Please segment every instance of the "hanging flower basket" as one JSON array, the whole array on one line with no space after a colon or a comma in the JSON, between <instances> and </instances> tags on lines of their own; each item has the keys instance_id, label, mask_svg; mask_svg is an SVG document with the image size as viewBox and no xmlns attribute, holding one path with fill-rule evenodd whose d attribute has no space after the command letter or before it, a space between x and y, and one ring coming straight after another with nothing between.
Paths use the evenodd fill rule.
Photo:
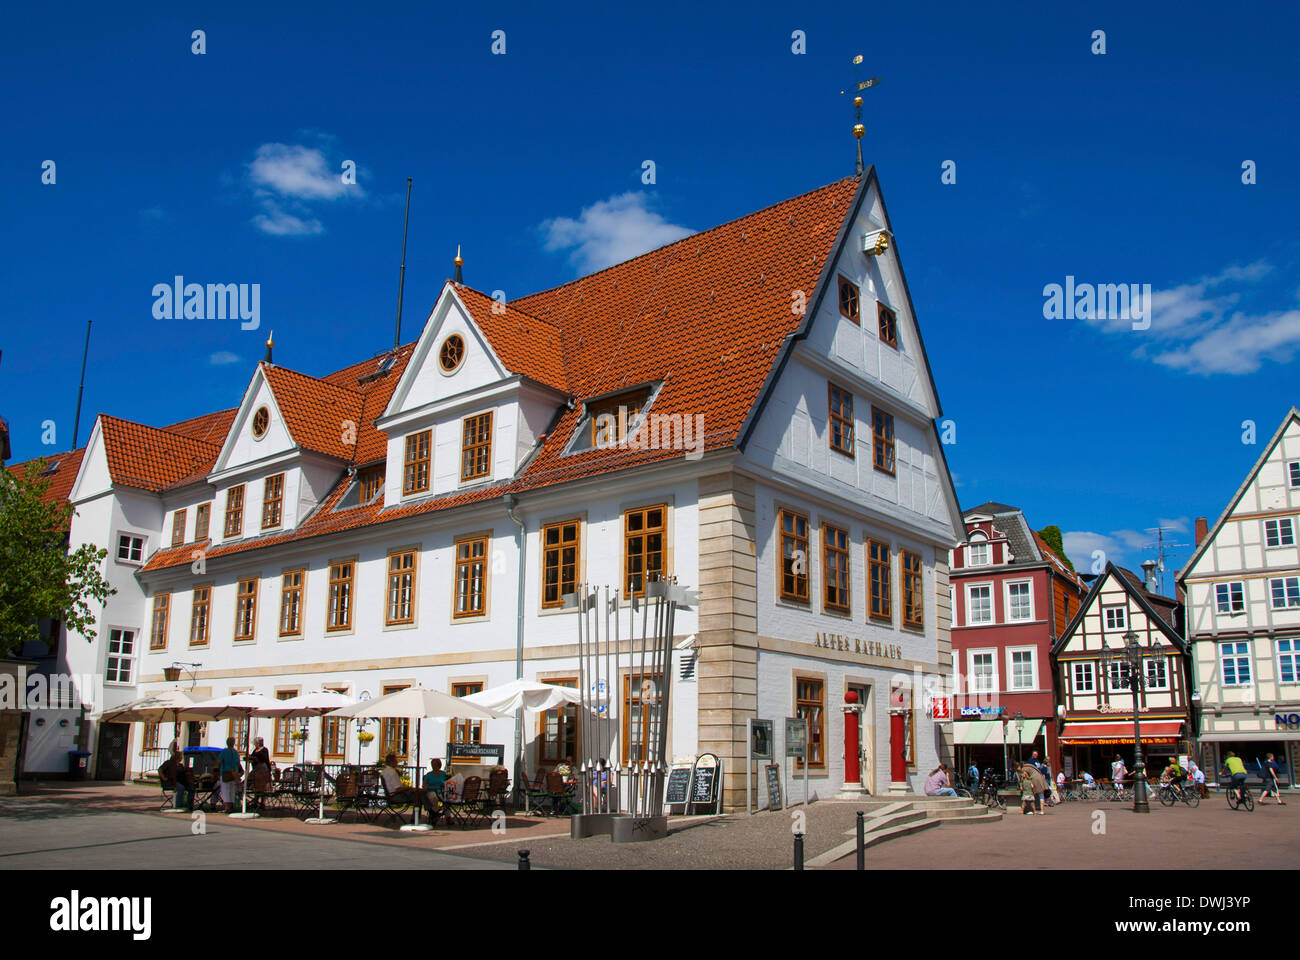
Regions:
<instances>
[{"instance_id":1,"label":"hanging flower basket","mask_svg":"<svg viewBox=\"0 0 1300 960\"><path fill-rule=\"evenodd\" d=\"M358 733L358 739L361 744L368 744L373 741L375 736L373 733L363 731Z\"/></svg>"}]
</instances>

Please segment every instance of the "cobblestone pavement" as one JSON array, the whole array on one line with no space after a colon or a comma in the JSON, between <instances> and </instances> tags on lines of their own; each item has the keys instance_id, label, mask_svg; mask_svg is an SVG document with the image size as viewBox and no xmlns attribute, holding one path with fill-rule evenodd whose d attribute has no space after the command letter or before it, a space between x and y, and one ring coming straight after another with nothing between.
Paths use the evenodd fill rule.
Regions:
<instances>
[{"instance_id":1,"label":"cobblestone pavement","mask_svg":"<svg viewBox=\"0 0 1300 960\"><path fill-rule=\"evenodd\" d=\"M193 858L196 866L285 866L466 868L516 865L518 849L527 848L537 869L788 869L792 864L793 824L803 818L806 861L851 839L857 805L825 801L785 811L672 820L669 837L657 842L614 845L605 837L570 840L567 820L510 816L503 834L485 828L413 834L368 824L310 825L288 816L238 822L210 813L202 847L190 847L190 818L156 813L158 788L89 784L51 786L26 797L0 800L0 869L23 866L183 866ZM1040 818L1011 812L1000 822L944 825L867 849L867 869L1069 868L1073 869L1300 868L1300 796L1284 807L1257 804L1254 813L1229 810L1221 793L1213 793L1197 809L1152 807L1150 815L1137 815L1125 804L1062 804ZM828 868L854 869L852 853Z\"/></svg>"}]
</instances>

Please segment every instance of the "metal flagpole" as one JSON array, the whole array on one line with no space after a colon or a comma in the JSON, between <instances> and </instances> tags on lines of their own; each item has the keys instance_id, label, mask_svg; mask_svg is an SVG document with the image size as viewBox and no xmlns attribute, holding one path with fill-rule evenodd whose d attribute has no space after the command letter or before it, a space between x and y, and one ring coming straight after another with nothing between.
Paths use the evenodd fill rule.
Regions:
<instances>
[{"instance_id":1,"label":"metal flagpole","mask_svg":"<svg viewBox=\"0 0 1300 960\"><path fill-rule=\"evenodd\" d=\"M607 587L606 592L605 670L607 679L607 691L605 720L606 726L606 750L604 754L606 758L606 811L613 813L617 797L615 767L613 756L614 729L612 720L614 695L617 678L613 666L611 650L611 641L616 647L618 634L617 623L617 612L618 590ZM613 635L611 638L611 617L613 625Z\"/></svg>"},{"instance_id":2,"label":"metal flagpole","mask_svg":"<svg viewBox=\"0 0 1300 960\"><path fill-rule=\"evenodd\" d=\"M586 773L586 756L590 749L590 727L589 678L587 674L587 667L584 632L586 615L585 609L586 593L586 583L578 584L578 594L577 598L580 676L581 716L581 729L582 745L579 774L579 781L585 785ZM583 789L583 813L591 813L587 801L587 793Z\"/></svg>"}]
</instances>

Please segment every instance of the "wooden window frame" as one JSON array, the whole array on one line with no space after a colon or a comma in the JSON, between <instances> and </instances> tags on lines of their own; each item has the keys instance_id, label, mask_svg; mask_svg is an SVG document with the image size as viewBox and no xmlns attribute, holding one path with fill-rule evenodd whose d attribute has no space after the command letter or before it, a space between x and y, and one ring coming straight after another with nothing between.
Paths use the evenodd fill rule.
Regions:
<instances>
[{"instance_id":1,"label":"wooden window frame","mask_svg":"<svg viewBox=\"0 0 1300 960\"><path fill-rule=\"evenodd\" d=\"M426 492L430 489L432 444L432 430L424 430L405 436L403 467L402 494L406 496ZM421 452L421 441L424 445Z\"/></svg>"},{"instance_id":2,"label":"wooden window frame","mask_svg":"<svg viewBox=\"0 0 1300 960\"><path fill-rule=\"evenodd\" d=\"M384 488L385 474L381 468L369 468L361 472L358 479L359 489L359 503L364 504L369 503Z\"/></svg>"},{"instance_id":3,"label":"wooden window frame","mask_svg":"<svg viewBox=\"0 0 1300 960\"><path fill-rule=\"evenodd\" d=\"M445 373L449 374L455 372L463 362L466 354L465 342L463 337L456 333L452 333L445 337L439 347L439 367Z\"/></svg>"},{"instance_id":4,"label":"wooden window frame","mask_svg":"<svg viewBox=\"0 0 1300 960\"><path fill-rule=\"evenodd\" d=\"M322 749L326 760L341 760L346 756L348 725L348 718L340 717L322 716L321 736L322 740ZM332 685L326 683L322 689L329 691L347 695L349 687L345 684ZM331 749L334 744L338 746L337 750Z\"/></svg>"},{"instance_id":5,"label":"wooden window frame","mask_svg":"<svg viewBox=\"0 0 1300 960\"><path fill-rule=\"evenodd\" d=\"M867 575L868 619L878 621L892 623L892 548L888 542L869 537L866 539ZM873 546L878 549L873 557Z\"/></svg>"},{"instance_id":6,"label":"wooden window frame","mask_svg":"<svg viewBox=\"0 0 1300 960\"><path fill-rule=\"evenodd\" d=\"M399 765L405 762L410 757L410 718L382 718L380 726L378 759L382 762L387 753L392 752L397 754ZM381 686L382 695L395 693L411 686L408 682ZM397 746L400 740L405 749L398 750Z\"/></svg>"},{"instance_id":7,"label":"wooden window frame","mask_svg":"<svg viewBox=\"0 0 1300 960\"><path fill-rule=\"evenodd\" d=\"M581 756L581 725L577 714L578 704L564 703L552 709L538 712L536 737L537 749L537 766L558 764L567 757L577 758ZM579 684L578 676L539 678L539 682L576 689ZM569 726L570 721L572 725L572 745L567 749L562 748L563 732ZM548 733L548 724L553 717L559 738L553 740ZM565 722L568 714L569 722Z\"/></svg>"},{"instance_id":8,"label":"wooden window frame","mask_svg":"<svg viewBox=\"0 0 1300 960\"><path fill-rule=\"evenodd\" d=\"M256 637L256 622L258 589L261 578L247 578L236 581L237 592L233 642L239 643L255 641ZM248 633L241 633L241 629L247 621ZM252 589L245 589L250 584Z\"/></svg>"},{"instance_id":9,"label":"wooden window frame","mask_svg":"<svg viewBox=\"0 0 1300 960\"><path fill-rule=\"evenodd\" d=\"M921 554L900 549L900 566L902 613L902 623L904 627L917 628L924 628L924 568Z\"/></svg>"},{"instance_id":10,"label":"wooden window frame","mask_svg":"<svg viewBox=\"0 0 1300 960\"><path fill-rule=\"evenodd\" d=\"M578 519L569 519L541 525L540 535L542 566L541 609L563 608L565 594L575 592L581 576L582 540L582 521ZM548 539L552 531L557 533L556 543L551 544ZM571 560L565 561L566 552L572 550ZM564 539L572 527L572 540ZM554 596L548 599L548 593L554 591Z\"/></svg>"},{"instance_id":11,"label":"wooden window frame","mask_svg":"<svg viewBox=\"0 0 1300 960\"><path fill-rule=\"evenodd\" d=\"M624 599L633 596L644 597L646 586L653 576L657 579L667 577L669 566L668 550L669 510L667 502L624 510L623 518L623 577ZM650 549L649 540L657 534L660 539L660 548L657 552ZM656 525L651 525L650 516L653 511L660 511L660 522ZM660 561L656 569L649 565L649 558L657 553ZM641 527L632 531L633 517L641 517ZM633 559L639 561L640 569L633 572ZM633 586L633 577L639 578L639 586ZM634 549L634 543L639 540L641 544L640 549Z\"/></svg>"},{"instance_id":12,"label":"wooden window frame","mask_svg":"<svg viewBox=\"0 0 1300 960\"><path fill-rule=\"evenodd\" d=\"M182 508L175 511L173 515L171 545L172 547L183 545L185 541L185 529L187 513L187 509Z\"/></svg>"},{"instance_id":13,"label":"wooden window frame","mask_svg":"<svg viewBox=\"0 0 1300 960\"><path fill-rule=\"evenodd\" d=\"M307 576L306 567L281 571L281 604L278 624L278 634L280 638L293 637L301 637L303 633L303 612L305 608L305 588ZM285 615L289 605L296 596L296 626L290 630L285 629ZM286 584L286 578L296 575L300 578L297 584Z\"/></svg>"},{"instance_id":14,"label":"wooden window frame","mask_svg":"<svg viewBox=\"0 0 1300 960\"><path fill-rule=\"evenodd\" d=\"M265 478L264 485L264 494L261 530L278 529L283 523L283 494L285 473L280 473Z\"/></svg>"},{"instance_id":15,"label":"wooden window frame","mask_svg":"<svg viewBox=\"0 0 1300 960\"><path fill-rule=\"evenodd\" d=\"M475 718L452 718L448 723L449 743L482 743L484 720ZM487 687L484 681L467 680L463 681L453 681L450 685L450 695L459 698L481 692ZM448 760L448 764L464 763L477 764L482 762L482 757L460 756L451 756ZM460 735L462 730L464 734L464 740Z\"/></svg>"},{"instance_id":16,"label":"wooden window frame","mask_svg":"<svg viewBox=\"0 0 1300 960\"><path fill-rule=\"evenodd\" d=\"M803 604L810 603L809 563L810 555L809 547L810 525L808 516L787 508L779 508L777 514L778 559L776 571L778 597L782 600ZM803 554L805 569L801 574L792 568L799 552ZM794 521L789 532L786 528L787 516ZM801 536L798 531L800 521L804 531ZM787 552L787 542L792 548Z\"/></svg>"},{"instance_id":17,"label":"wooden window frame","mask_svg":"<svg viewBox=\"0 0 1300 960\"><path fill-rule=\"evenodd\" d=\"M878 332L880 340L889 346L898 349L897 325L897 316L896 312L878 301Z\"/></svg>"},{"instance_id":18,"label":"wooden window frame","mask_svg":"<svg viewBox=\"0 0 1300 960\"><path fill-rule=\"evenodd\" d=\"M465 482L492 476L492 448L494 412L490 410L483 413L473 415L463 418L461 425L462 443L460 481ZM483 452L481 470L478 465L480 452ZM485 439L477 439L485 433ZM486 431L482 430L486 422Z\"/></svg>"},{"instance_id":19,"label":"wooden window frame","mask_svg":"<svg viewBox=\"0 0 1300 960\"><path fill-rule=\"evenodd\" d=\"M167 646L170 616L171 598L170 592L155 594L151 608L151 619L149 651L165 650ZM159 625L159 617L160 611L162 616L161 629Z\"/></svg>"},{"instance_id":20,"label":"wooden window frame","mask_svg":"<svg viewBox=\"0 0 1300 960\"><path fill-rule=\"evenodd\" d=\"M418 580L419 549L414 547L407 547L390 551L387 555L385 609L385 626L411 625L415 623ZM394 614L395 609L400 607L400 598L403 588L406 592L406 616L398 616ZM394 561L408 559L410 564L394 569ZM402 581L406 581L404 588Z\"/></svg>"},{"instance_id":21,"label":"wooden window frame","mask_svg":"<svg viewBox=\"0 0 1300 960\"><path fill-rule=\"evenodd\" d=\"M896 443L893 414L872 404L872 456L874 469L892 476L896 474Z\"/></svg>"},{"instance_id":22,"label":"wooden window frame","mask_svg":"<svg viewBox=\"0 0 1300 960\"><path fill-rule=\"evenodd\" d=\"M326 632L345 632L353 630L355 599L356 558L330 561L329 567L327 593ZM345 622L337 622L336 610L342 610L345 615ZM342 572L346 567L346 576L340 575L336 576L336 571Z\"/></svg>"},{"instance_id":23,"label":"wooden window frame","mask_svg":"<svg viewBox=\"0 0 1300 960\"><path fill-rule=\"evenodd\" d=\"M639 388L594 402L588 402L584 407L590 426L592 448L607 448L623 442L634 433L643 412L650 401L651 391L647 388ZM613 418L615 428L612 435L601 436L600 426L602 418L607 416Z\"/></svg>"},{"instance_id":24,"label":"wooden window frame","mask_svg":"<svg viewBox=\"0 0 1300 960\"><path fill-rule=\"evenodd\" d=\"M825 769L827 764L826 755L827 744L825 736L826 728L826 708L827 682L825 677L797 673L794 677L794 718L807 718L803 710L815 705L817 709L817 721L815 725L808 719L808 755L804 758L796 758L794 763L795 769L802 770L806 764L809 770ZM820 691L820 699L800 698L800 684L816 684ZM819 758L814 760L812 756L814 744L819 754Z\"/></svg>"},{"instance_id":25,"label":"wooden window frame","mask_svg":"<svg viewBox=\"0 0 1300 960\"><path fill-rule=\"evenodd\" d=\"M239 484L228 489L226 493L226 504L223 527L223 539L231 539L241 537L243 528L243 510L245 499L245 484Z\"/></svg>"},{"instance_id":26,"label":"wooden window frame","mask_svg":"<svg viewBox=\"0 0 1300 960\"><path fill-rule=\"evenodd\" d=\"M160 730L161 722L146 722L143 724L141 752L159 749Z\"/></svg>"},{"instance_id":27,"label":"wooden window frame","mask_svg":"<svg viewBox=\"0 0 1300 960\"><path fill-rule=\"evenodd\" d=\"M205 648L209 646L211 637L212 584L200 584L193 587L192 593L191 626L189 644L190 648ZM195 637L195 625L200 622L199 617L199 610L203 611L201 622L203 626L200 640L196 642Z\"/></svg>"},{"instance_id":28,"label":"wooden window frame","mask_svg":"<svg viewBox=\"0 0 1300 960\"><path fill-rule=\"evenodd\" d=\"M194 537L196 542L208 539L210 534L210 525L211 503L205 503L196 506L195 527L195 532Z\"/></svg>"},{"instance_id":29,"label":"wooden window frame","mask_svg":"<svg viewBox=\"0 0 1300 960\"><path fill-rule=\"evenodd\" d=\"M859 285L855 283L841 274L838 278L838 301L839 311L842 316L859 325L861 324L861 293ZM850 304L846 309L846 290L851 291Z\"/></svg>"},{"instance_id":30,"label":"wooden window frame","mask_svg":"<svg viewBox=\"0 0 1300 960\"><path fill-rule=\"evenodd\" d=\"M828 441L831 449L852 458L855 456L855 437L854 396L852 392L828 381ZM836 397L838 393L840 401L837 410ZM836 439L838 426L839 443Z\"/></svg>"},{"instance_id":31,"label":"wooden window frame","mask_svg":"<svg viewBox=\"0 0 1300 960\"><path fill-rule=\"evenodd\" d=\"M296 755L296 742L292 735L298 727L298 718L276 717L273 729L273 741L271 745L271 753L272 757L293 759ZM279 700L290 699L298 695L298 688L284 688L275 690L274 699ZM283 738L287 745L287 752L281 750L281 742Z\"/></svg>"},{"instance_id":32,"label":"wooden window frame","mask_svg":"<svg viewBox=\"0 0 1300 960\"><path fill-rule=\"evenodd\" d=\"M823 522L822 531L823 605L825 612L851 615L851 570L849 533L847 529ZM838 584L832 582L832 574L837 574ZM842 546L835 544L831 540L842 540ZM831 599L833 595L842 597L842 601Z\"/></svg>"},{"instance_id":33,"label":"wooden window frame","mask_svg":"<svg viewBox=\"0 0 1300 960\"><path fill-rule=\"evenodd\" d=\"M452 613L453 619L465 619L486 616L488 605L489 567L489 534L472 534L456 538L453 545L453 576ZM477 608L467 604L466 609L461 610L459 601L462 595L461 583L466 583L465 597L471 599L477 596L478 602ZM473 568L475 564L480 565L479 580L479 590L475 593L470 590L474 579ZM482 553L475 556L474 545L481 545ZM463 546L469 550L463 558L461 552Z\"/></svg>"},{"instance_id":34,"label":"wooden window frame","mask_svg":"<svg viewBox=\"0 0 1300 960\"><path fill-rule=\"evenodd\" d=\"M662 673L642 672L638 670L623 674L623 694L622 715L620 721L621 734L620 738L622 761L625 766L633 762L629 748L632 742L631 722L633 702L633 679L637 681L635 703L641 707L637 741L640 751L640 761L645 759L651 736L655 733L650 720L651 714L643 703L646 681L655 682L655 700L648 705L655 706L663 694L664 677ZM665 723L671 723L670 718L665 718Z\"/></svg>"}]
</instances>

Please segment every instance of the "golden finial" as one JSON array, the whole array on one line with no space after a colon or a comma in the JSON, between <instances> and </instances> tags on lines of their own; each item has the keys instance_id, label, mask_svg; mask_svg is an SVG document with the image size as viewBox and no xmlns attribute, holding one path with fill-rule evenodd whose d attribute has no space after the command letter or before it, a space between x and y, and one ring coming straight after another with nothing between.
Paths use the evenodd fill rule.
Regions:
<instances>
[{"instance_id":1,"label":"golden finial","mask_svg":"<svg viewBox=\"0 0 1300 960\"><path fill-rule=\"evenodd\" d=\"M274 345L273 340L273 330L271 330L268 335L268 338L265 345L269 348L273 348Z\"/></svg>"},{"instance_id":2,"label":"golden finial","mask_svg":"<svg viewBox=\"0 0 1300 960\"><path fill-rule=\"evenodd\" d=\"M459 266L463 266L464 261L461 255L461 247L458 243L457 253L453 261L455 265Z\"/></svg>"}]
</instances>

